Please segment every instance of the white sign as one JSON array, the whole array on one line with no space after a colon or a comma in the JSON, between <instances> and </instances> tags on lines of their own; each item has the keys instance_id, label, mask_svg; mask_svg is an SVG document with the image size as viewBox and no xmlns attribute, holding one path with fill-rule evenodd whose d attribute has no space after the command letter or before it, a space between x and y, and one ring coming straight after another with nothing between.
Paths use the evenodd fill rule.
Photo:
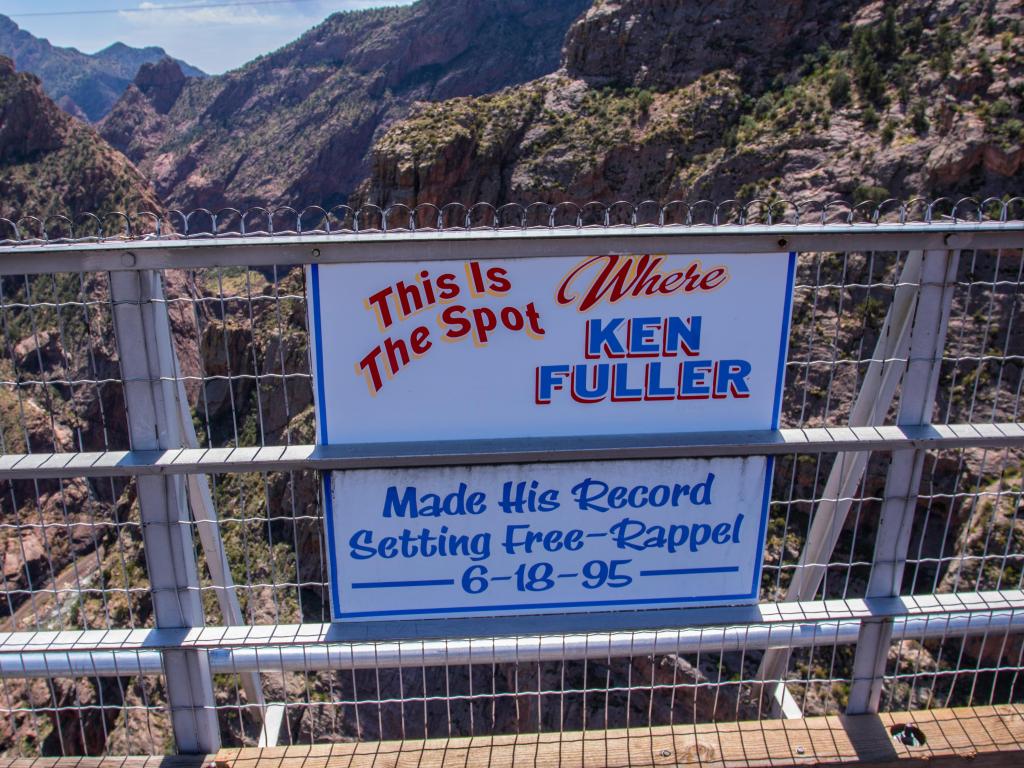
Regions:
<instances>
[{"instance_id":1,"label":"white sign","mask_svg":"<svg viewBox=\"0 0 1024 768\"><path fill-rule=\"evenodd\" d=\"M344 471L333 473L333 493L328 493L327 529L331 563L333 616L337 620L492 615L748 603L757 601L770 490L771 460L762 456L739 459L689 459Z\"/></svg>"},{"instance_id":2,"label":"white sign","mask_svg":"<svg viewBox=\"0 0 1024 768\"><path fill-rule=\"evenodd\" d=\"M648 254L411 263L382 262L310 266L308 277L319 444L509 437L652 433L773 428L778 424L795 260L793 253L685 255Z\"/></svg>"}]
</instances>

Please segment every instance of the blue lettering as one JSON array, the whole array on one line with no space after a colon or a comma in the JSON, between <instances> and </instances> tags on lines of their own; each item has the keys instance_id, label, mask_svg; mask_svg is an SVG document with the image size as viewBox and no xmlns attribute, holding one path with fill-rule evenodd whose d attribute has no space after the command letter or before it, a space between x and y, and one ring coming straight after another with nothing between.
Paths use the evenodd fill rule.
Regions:
<instances>
[{"instance_id":1,"label":"blue lettering","mask_svg":"<svg viewBox=\"0 0 1024 768\"><path fill-rule=\"evenodd\" d=\"M628 385L628 375L629 367L628 363L614 363L612 390L612 400L637 400L641 399L644 393L642 387L636 387L630 388Z\"/></svg>"},{"instance_id":2,"label":"blue lettering","mask_svg":"<svg viewBox=\"0 0 1024 768\"><path fill-rule=\"evenodd\" d=\"M659 507L663 506L668 502L670 491L667 485L658 485L651 488L648 498L648 504L653 507Z\"/></svg>"},{"instance_id":3,"label":"blue lettering","mask_svg":"<svg viewBox=\"0 0 1024 768\"><path fill-rule=\"evenodd\" d=\"M646 527L643 522L629 518L625 518L611 526L609 531L615 544L621 549L627 548L641 551L646 548L644 544L634 544L633 540L644 534Z\"/></svg>"},{"instance_id":4,"label":"blue lettering","mask_svg":"<svg viewBox=\"0 0 1024 768\"><path fill-rule=\"evenodd\" d=\"M373 531L364 529L354 533L350 539L349 545L351 549L350 556L354 559L360 560L372 558L376 555L376 549L370 545L373 539ZM365 540L365 544L361 543Z\"/></svg>"},{"instance_id":5,"label":"blue lettering","mask_svg":"<svg viewBox=\"0 0 1024 768\"><path fill-rule=\"evenodd\" d=\"M696 523L692 525L676 524L666 526L655 524L648 525L639 520L625 518L610 526L609 532L615 545L620 549L630 549L640 551L647 549L663 549L673 554L688 545L689 552L696 553L706 543L725 544L732 538L738 537L738 527L742 521L738 518L734 524L720 523L713 527L707 523Z\"/></svg>"},{"instance_id":6,"label":"blue lettering","mask_svg":"<svg viewBox=\"0 0 1024 768\"><path fill-rule=\"evenodd\" d=\"M654 337L654 330L661 327L661 318L655 317L641 317L631 319L629 326L629 354L635 356L654 356L660 352L659 346Z\"/></svg>"},{"instance_id":7,"label":"blue lettering","mask_svg":"<svg viewBox=\"0 0 1024 768\"><path fill-rule=\"evenodd\" d=\"M587 371L590 366L584 364L574 365L571 379L572 395L574 400L585 402L597 402L607 397L609 388L610 371L607 364L598 364L593 366L594 380L592 387L588 388L587 379L588 381Z\"/></svg>"},{"instance_id":8,"label":"blue lettering","mask_svg":"<svg viewBox=\"0 0 1024 768\"><path fill-rule=\"evenodd\" d=\"M690 495L690 500L693 505L711 505L711 495L712 485L715 478L714 474L709 472L705 481L694 485L691 490Z\"/></svg>"},{"instance_id":9,"label":"blue lettering","mask_svg":"<svg viewBox=\"0 0 1024 768\"><path fill-rule=\"evenodd\" d=\"M417 517L416 494L416 488L412 486L407 486L400 499L396 486L391 486L386 490L383 512L383 518L398 517L405 517L408 512L410 517Z\"/></svg>"},{"instance_id":10,"label":"blue lettering","mask_svg":"<svg viewBox=\"0 0 1024 768\"><path fill-rule=\"evenodd\" d=\"M690 552L697 552L699 547L706 543L711 537L712 530L710 525L703 523L697 523L692 526L692 530L690 538Z\"/></svg>"},{"instance_id":11,"label":"blue lettering","mask_svg":"<svg viewBox=\"0 0 1024 768\"><path fill-rule=\"evenodd\" d=\"M550 403L553 392L562 390L564 385L562 379L570 375L570 365L551 365L541 366L536 369L536 382L535 401L539 404L545 404Z\"/></svg>"},{"instance_id":12,"label":"blue lettering","mask_svg":"<svg viewBox=\"0 0 1024 768\"><path fill-rule=\"evenodd\" d=\"M712 364L708 361L685 361L681 367L679 396L683 399L704 399L710 396L711 389L706 377L712 369Z\"/></svg>"},{"instance_id":13,"label":"blue lettering","mask_svg":"<svg viewBox=\"0 0 1024 768\"><path fill-rule=\"evenodd\" d=\"M672 386L666 386L662 384L662 364L660 361L648 363L646 371L647 385L647 399L674 399L676 395L676 389Z\"/></svg>"},{"instance_id":14,"label":"blue lettering","mask_svg":"<svg viewBox=\"0 0 1024 768\"><path fill-rule=\"evenodd\" d=\"M622 357L625 353L622 343L615 334L618 328L623 322L624 318L614 318L605 322L600 319L588 320L586 326L586 358L597 358L605 354L610 357Z\"/></svg>"},{"instance_id":15,"label":"blue lettering","mask_svg":"<svg viewBox=\"0 0 1024 768\"><path fill-rule=\"evenodd\" d=\"M747 379L751 372L751 364L745 360L735 359L731 360L723 360L719 362L715 386L715 395L719 397L727 397L730 393L734 397L742 398L749 396L750 390Z\"/></svg>"},{"instance_id":16,"label":"blue lettering","mask_svg":"<svg viewBox=\"0 0 1024 768\"><path fill-rule=\"evenodd\" d=\"M600 512L606 512L609 507L600 505L594 503L594 500L602 498L608 492L608 485L598 480L591 478L587 478L572 488L572 492L579 507L580 511L594 510Z\"/></svg>"},{"instance_id":17,"label":"blue lettering","mask_svg":"<svg viewBox=\"0 0 1024 768\"><path fill-rule=\"evenodd\" d=\"M677 350L681 348L684 353L689 356L695 356L699 354L701 327L701 315L687 318L688 323L679 317L668 317L665 333L664 348L665 354L674 355Z\"/></svg>"},{"instance_id":18,"label":"blue lettering","mask_svg":"<svg viewBox=\"0 0 1024 768\"><path fill-rule=\"evenodd\" d=\"M513 555L520 551L524 554L532 554L535 547L539 550L550 552L557 552L563 550L576 551L583 547L584 530L574 529L567 531L556 529L545 531L538 531L530 530L530 525L507 525L503 548L507 554Z\"/></svg>"}]
</instances>

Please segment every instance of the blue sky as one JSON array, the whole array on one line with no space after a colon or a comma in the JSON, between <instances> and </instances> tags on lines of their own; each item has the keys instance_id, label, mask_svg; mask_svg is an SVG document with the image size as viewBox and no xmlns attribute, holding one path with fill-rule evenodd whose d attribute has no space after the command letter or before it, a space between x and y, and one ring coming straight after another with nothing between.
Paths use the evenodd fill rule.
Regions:
<instances>
[{"instance_id":1,"label":"blue sky","mask_svg":"<svg viewBox=\"0 0 1024 768\"><path fill-rule=\"evenodd\" d=\"M20 27L57 45L74 47L88 53L97 51L118 40L134 46L159 45L170 53L212 74L240 66L256 56L282 46L335 11L408 4L413 0L282 0L276 3L264 0L51 0L0 0L0 12L11 17Z\"/></svg>"}]
</instances>

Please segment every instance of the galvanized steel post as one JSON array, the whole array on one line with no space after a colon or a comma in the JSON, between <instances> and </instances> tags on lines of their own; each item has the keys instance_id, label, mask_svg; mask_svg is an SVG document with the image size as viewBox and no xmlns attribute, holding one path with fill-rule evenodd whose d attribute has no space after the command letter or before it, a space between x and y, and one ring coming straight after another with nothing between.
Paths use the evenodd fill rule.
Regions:
<instances>
[{"instance_id":1,"label":"galvanized steel post","mask_svg":"<svg viewBox=\"0 0 1024 768\"><path fill-rule=\"evenodd\" d=\"M136 451L181 447L173 349L158 341L171 335L159 272L148 270L110 272L110 290L132 446ZM137 477L136 482L146 557L156 623L159 628L183 628L203 626L204 618L184 478L180 476ZM169 705L177 748L180 753L212 753L221 745L207 651L197 650L164 650L163 659Z\"/></svg>"},{"instance_id":2,"label":"galvanized steel post","mask_svg":"<svg viewBox=\"0 0 1024 768\"><path fill-rule=\"evenodd\" d=\"M901 426L930 424L940 374L959 256L959 251L931 250L924 253L919 294L911 337L906 371L903 378L897 422ZM866 597L875 598L899 595L918 498L918 493L926 451L919 449L893 450L886 483ZM878 709L893 627L892 618L866 619L860 627L847 709L848 714L875 713Z\"/></svg>"}]
</instances>

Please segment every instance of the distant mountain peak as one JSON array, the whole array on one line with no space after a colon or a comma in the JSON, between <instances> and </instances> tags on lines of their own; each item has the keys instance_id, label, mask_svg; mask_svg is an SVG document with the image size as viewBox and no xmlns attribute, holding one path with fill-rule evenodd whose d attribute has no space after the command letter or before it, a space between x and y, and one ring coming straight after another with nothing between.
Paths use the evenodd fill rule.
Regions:
<instances>
[{"instance_id":1,"label":"distant mountain peak","mask_svg":"<svg viewBox=\"0 0 1024 768\"><path fill-rule=\"evenodd\" d=\"M46 39L37 37L22 29L10 18L0 14L0 53L13 59L18 70L31 72L39 77L48 95L70 114L96 121L104 116L132 81L141 66L168 57L165 49L154 46L136 49L119 40L94 54L86 54L74 48L54 46ZM206 76L202 71L178 60L183 74L195 77Z\"/></svg>"},{"instance_id":2,"label":"distant mountain peak","mask_svg":"<svg viewBox=\"0 0 1024 768\"><path fill-rule=\"evenodd\" d=\"M115 42L97 52L98 54L109 53L117 53L131 49L128 45L120 41L115 41ZM164 49L152 46L148 46L143 48L134 50L156 50L164 54Z\"/></svg>"}]
</instances>

